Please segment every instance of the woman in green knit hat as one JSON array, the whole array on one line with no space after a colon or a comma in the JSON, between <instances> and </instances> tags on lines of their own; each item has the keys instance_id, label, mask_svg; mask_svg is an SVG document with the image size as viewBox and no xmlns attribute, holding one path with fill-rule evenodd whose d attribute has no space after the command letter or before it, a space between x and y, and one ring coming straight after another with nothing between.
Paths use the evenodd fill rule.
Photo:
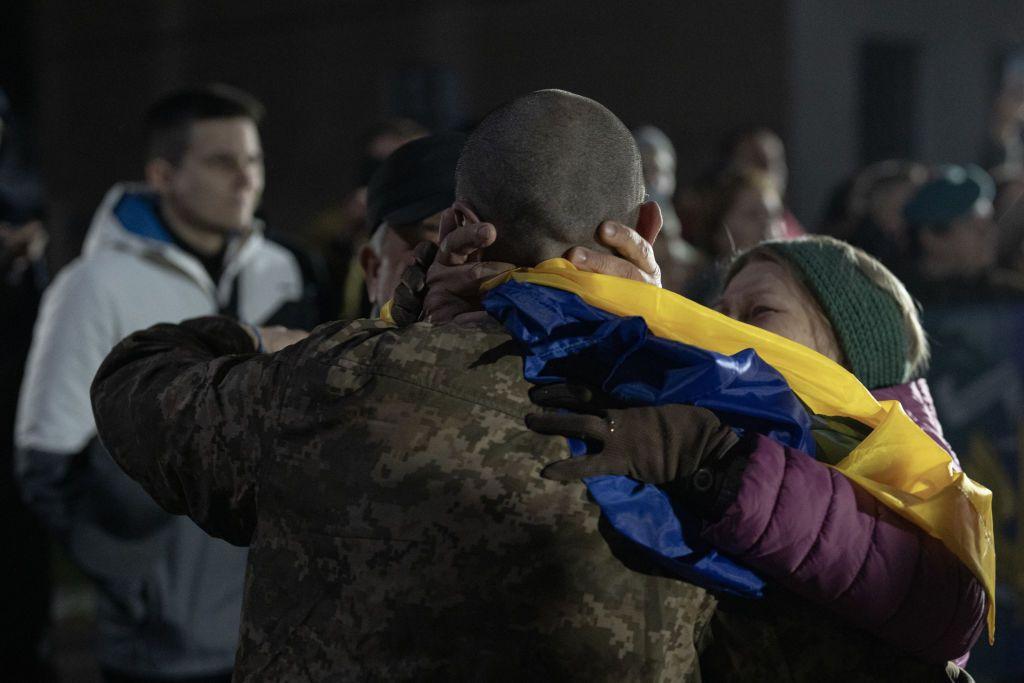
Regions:
<instances>
[{"instance_id":1,"label":"woman in green knit hat","mask_svg":"<svg viewBox=\"0 0 1024 683\"><path fill-rule=\"evenodd\" d=\"M827 671L836 680L934 680L959 680L967 654L982 631L985 609L982 585L943 544L892 512L825 464L834 464L821 447L817 460L761 437L743 453L747 463L738 480L724 489L735 492L720 518L706 521L703 534L709 542L776 581L783 590L757 606L722 603L716 615L712 643L702 660L709 677L751 681L781 659L792 672L792 680L811 680ZM901 282L873 256L844 242L823 235L764 242L736 256L725 274L724 289L715 307L726 315L808 346L849 369L878 400L897 400L918 425L956 459L943 436L925 378L929 350L916 305ZM942 671L944 660L957 661Z\"/></svg>"},{"instance_id":2,"label":"woman in green knit hat","mask_svg":"<svg viewBox=\"0 0 1024 683\"><path fill-rule=\"evenodd\" d=\"M814 457L757 434L748 434L717 462L708 463L710 488L691 487L707 505L701 508L701 534L710 544L771 579L764 600L754 601L721 597L710 629L697 637L704 680L845 681L971 680L960 667L985 626L985 593L978 579L939 541L893 512L833 468L826 452ZM952 455L937 419L923 372L929 354L914 302L898 279L868 254L834 238L811 236L793 240L764 242L739 255L728 270L717 308L727 315L803 344L847 367L879 400L897 400L923 430ZM581 269L658 284L658 267L640 235L623 224L605 223L601 234L617 236L609 246L625 258L576 246L568 255ZM629 409L617 411L616 428L609 430L603 448L637 460L668 459L669 448L637 449L633 443L612 443L637 432ZM452 279L452 291L476 291L479 277L470 270ZM582 411L601 415L601 398L594 396L595 409ZM576 397L577 409L588 399Z\"/></svg>"},{"instance_id":3,"label":"woman in green knit hat","mask_svg":"<svg viewBox=\"0 0 1024 683\"><path fill-rule=\"evenodd\" d=\"M927 366L928 348L915 303L901 282L875 258L845 242L826 236L809 236L801 239L765 241L735 257L726 273L724 290L715 307L731 317L781 335L816 350L847 368L869 389L898 385L918 377Z\"/></svg>"},{"instance_id":4,"label":"woman in green knit hat","mask_svg":"<svg viewBox=\"0 0 1024 683\"><path fill-rule=\"evenodd\" d=\"M710 464L714 503L702 510L702 535L709 543L772 581L763 601L721 599L700 658L706 680L846 681L969 680L960 667L984 627L985 598L981 583L942 543L883 505L832 467L835 459L822 443L816 458L757 434L745 437L720 460ZM952 456L952 449L944 439L923 374L929 350L915 303L901 282L877 260L861 250L828 236L810 236L791 240L768 240L736 256L726 272L724 289L715 307L726 315L808 346L849 369L878 400L898 400L913 420ZM629 428L630 410L622 410L604 448L629 453L636 461L669 456L616 447L608 441L636 431ZM638 280L653 269L633 259Z\"/></svg>"}]
</instances>

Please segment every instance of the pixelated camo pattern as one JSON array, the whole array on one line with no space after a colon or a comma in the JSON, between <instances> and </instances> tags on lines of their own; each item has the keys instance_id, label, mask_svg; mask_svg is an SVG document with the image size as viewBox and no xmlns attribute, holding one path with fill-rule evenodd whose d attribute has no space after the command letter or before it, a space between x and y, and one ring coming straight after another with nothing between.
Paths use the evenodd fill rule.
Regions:
<instances>
[{"instance_id":1,"label":"pixelated camo pattern","mask_svg":"<svg viewBox=\"0 0 1024 683\"><path fill-rule=\"evenodd\" d=\"M253 355L251 338L236 324L223 318L206 318L139 331L117 346L97 375L92 391L99 433L115 458L167 511L188 515L211 534L251 548L236 681L446 680L727 681L970 681L969 677L912 659L775 588L764 601L716 601L703 590L656 575L628 544L607 530L581 484L559 484L539 478L541 465L566 456L565 440L526 431L522 417L531 410L517 349L497 324L469 327L415 325L399 331L377 322L334 323L275 355Z\"/></svg>"},{"instance_id":2,"label":"pixelated camo pattern","mask_svg":"<svg viewBox=\"0 0 1024 683\"><path fill-rule=\"evenodd\" d=\"M236 681L467 680L699 681L696 644L716 604L705 591L682 582L629 570L612 554L598 526L598 512L581 483L559 484L539 477L543 464L568 456L564 439L530 433L522 420L531 409L517 349L498 325L390 328L380 322L360 321L322 329L289 351L294 375L278 405L267 407L266 419L282 425L262 466Z\"/></svg>"}]
</instances>

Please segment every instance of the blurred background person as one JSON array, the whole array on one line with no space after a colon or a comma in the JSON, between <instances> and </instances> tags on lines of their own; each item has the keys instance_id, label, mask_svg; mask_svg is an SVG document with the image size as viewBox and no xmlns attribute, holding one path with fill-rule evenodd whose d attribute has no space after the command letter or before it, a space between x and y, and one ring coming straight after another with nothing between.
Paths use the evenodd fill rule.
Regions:
<instances>
[{"instance_id":1,"label":"blurred background person","mask_svg":"<svg viewBox=\"0 0 1024 683\"><path fill-rule=\"evenodd\" d=\"M987 136L983 147L981 162L987 167L1004 166L1024 168L1024 58L1019 57L1009 60L1003 73L1000 88L993 102Z\"/></svg>"},{"instance_id":2,"label":"blurred background person","mask_svg":"<svg viewBox=\"0 0 1024 683\"><path fill-rule=\"evenodd\" d=\"M849 217L853 225L847 241L872 255L893 271L904 271L910 243L904 212L905 205L928 178L928 170L924 165L909 161L889 160L870 165L857 174L849 195Z\"/></svg>"},{"instance_id":3,"label":"blurred background person","mask_svg":"<svg viewBox=\"0 0 1024 683\"><path fill-rule=\"evenodd\" d=\"M1024 276L1024 168L1009 166L1002 166L992 170L993 178L996 184L995 197L993 203L994 216L998 229L998 264L1000 268L1012 273Z\"/></svg>"},{"instance_id":4,"label":"blurred background person","mask_svg":"<svg viewBox=\"0 0 1024 683\"><path fill-rule=\"evenodd\" d=\"M769 239L777 239L785 236L784 209L775 184L768 175L760 171L749 169L724 171L710 186L702 189L696 213L696 234L709 260L689 285L687 296L701 302L709 302L717 293L722 263L737 253Z\"/></svg>"},{"instance_id":5,"label":"blurred background person","mask_svg":"<svg viewBox=\"0 0 1024 683\"><path fill-rule=\"evenodd\" d=\"M737 129L723 139L718 164L719 168L738 171L753 170L764 174L773 185L780 201L784 201L788 187L789 171L784 144L780 136L767 126L756 125ZM791 212L784 208L782 215L784 230L781 237L793 237L805 234L805 229Z\"/></svg>"},{"instance_id":6,"label":"blurred background person","mask_svg":"<svg viewBox=\"0 0 1024 683\"><path fill-rule=\"evenodd\" d=\"M0 634L0 674L9 680L30 681L47 681L52 679L48 633L50 602L49 536L21 499L14 474L14 429L17 400L41 295L48 279L44 253L48 237L41 219L43 212L42 192L36 175L26 167L15 138L16 131L6 95L0 89L0 350L0 517L3 521L0 545L6 549L0 562Z\"/></svg>"},{"instance_id":7,"label":"blurred background person","mask_svg":"<svg viewBox=\"0 0 1024 683\"><path fill-rule=\"evenodd\" d=\"M430 134L427 128L408 118L393 118L372 129L363 139L362 156L358 163L357 187L347 194L342 201L323 210L315 217L309 229L310 241L326 259L332 296L330 304L335 318L348 319L368 315L373 307L366 294L364 272L359 267L361 249L377 226L367 224L367 194L368 184L376 171L393 152L407 143Z\"/></svg>"},{"instance_id":8,"label":"blurred background person","mask_svg":"<svg viewBox=\"0 0 1024 683\"><path fill-rule=\"evenodd\" d=\"M446 132L417 139L399 148L384 160L370 179L367 190L367 223L372 232L370 239L359 251L359 264L365 276L366 291L375 315L379 314L382 306L391 299L404 272L414 261L413 249L421 240L437 243L441 214L455 201L455 170L466 136L455 132Z\"/></svg>"},{"instance_id":9,"label":"blurred background person","mask_svg":"<svg viewBox=\"0 0 1024 683\"><path fill-rule=\"evenodd\" d=\"M24 497L98 589L96 655L107 681L229 681L238 634L246 550L209 537L190 521L166 513L116 466L97 439L88 391L93 376L106 353L125 335L153 324L218 313L256 324L273 324L303 302L303 282L299 266L288 251L266 240L254 215L264 187L264 161L258 129L263 107L248 94L228 86L212 85L175 91L153 104L147 115L146 184L115 184L97 211L82 256L62 271L44 295L20 395L16 431L19 477Z\"/></svg>"},{"instance_id":10,"label":"blurred background person","mask_svg":"<svg viewBox=\"0 0 1024 683\"><path fill-rule=\"evenodd\" d=\"M675 208L676 176L676 151L667 135L657 127L646 125L632 131L641 155L645 189L648 199L655 201L662 210L663 226L653 246L656 259L661 269L662 287L678 293L683 293L703 262L701 255L683 236L681 222Z\"/></svg>"},{"instance_id":11,"label":"blurred background person","mask_svg":"<svg viewBox=\"0 0 1024 683\"><path fill-rule=\"evenodd\" d=\"M1024 293L1021 289L999 278L996 274L998 233L993 216L994 182L986 172L975 166L951 166L940 170L937 177L920 188L909 201L904 210L911 237L911 258L907 266L905 280L910 291L924 306L957 304L1015 298Z\"/></svg>"}]
</instances>

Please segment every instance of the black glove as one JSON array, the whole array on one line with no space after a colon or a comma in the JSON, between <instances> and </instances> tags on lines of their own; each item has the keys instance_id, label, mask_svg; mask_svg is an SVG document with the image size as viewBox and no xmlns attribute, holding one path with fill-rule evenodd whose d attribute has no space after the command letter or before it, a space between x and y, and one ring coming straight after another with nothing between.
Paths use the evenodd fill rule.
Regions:
<instances>
[{"instance_id":1,"label":"black glove","mask_svg":"<svg viewBox=\"0 0 1024 683\"><path fill-rule=\"evenodd\" d=\"M428 241L424 241L417 244L414 250L414 263L405 270L396 288L392 298L391 316L396 326L403 327L418 321L421 316L426 289L426 274L438 251L438 245Z\"/></svg>"},{"instance_id":2,"label":"black glove","mask_svg":"<svg viewBox=\"0 0 1024 683\"><path fill-rule=\"evenodd\" d=\"M532 387L530 399L542 407L569 410L574 412L547 411L528 415L525 422L529 428L540 433L583 439L590 447L600 449L596 454L570 458L547 465L541 473L544 478L560 481L570 481L598 475L625 475L642 482L658 485L682 502L692 502L702 511L717 512L722 509L721 493L727 482L736 483L747 458L732 452L739 439L732 429L722 424L710 410L694 406L674 404L657 406L615 407L607 398L582 385L555 384Z\"/></svg>"}]
</instances>

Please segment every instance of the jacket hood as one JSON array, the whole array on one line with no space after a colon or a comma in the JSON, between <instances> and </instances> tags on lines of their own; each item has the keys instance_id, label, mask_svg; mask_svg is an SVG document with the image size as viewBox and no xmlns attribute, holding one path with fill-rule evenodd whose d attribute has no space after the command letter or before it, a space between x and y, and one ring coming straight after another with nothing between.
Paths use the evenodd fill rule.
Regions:
<instances>
[{"instance_id":1,"label":"jacket hood","mask_svg":"<svg viewBox=\"0 0 1024 683\"><path fill-rule=\"evenodd\" d=\"M83 245L83 256L87 258L104 249L115 249L155 256L183 272L206 289L215 291L220 283L213 283L202 264L191 254L180 248L173 239L159 213L158 197L148 185L137 183L118 183L109 190L95 213ZM230 237L225 255L223 281L230 280L255 253L263 242L262 225L256 222L252 233Z\"/></svg>"}]
</instances>

